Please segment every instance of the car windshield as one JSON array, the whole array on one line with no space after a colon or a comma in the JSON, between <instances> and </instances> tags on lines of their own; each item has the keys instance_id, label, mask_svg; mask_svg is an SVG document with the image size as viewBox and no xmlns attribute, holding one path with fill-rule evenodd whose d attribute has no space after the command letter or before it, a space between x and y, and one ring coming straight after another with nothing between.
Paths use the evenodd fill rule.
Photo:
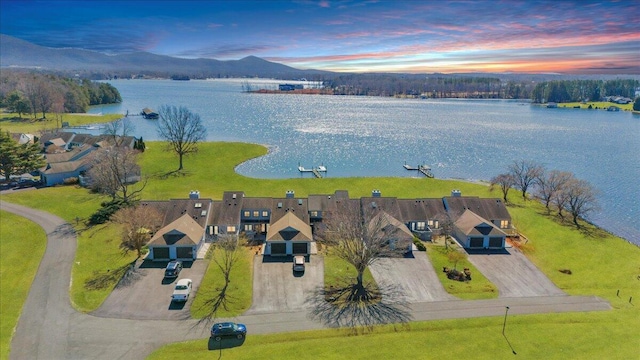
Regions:
<instances>
[{"instance_id":1,"label":"car windshield","mask_svg":"<svg viewBox=\"0 0 640 360\"><path fill-rule=\"evenodd\" d=\"M177 285L176 288L176 290L186 290L187 288L187 286L185 285Z\"/></svg>"}]
</instances>

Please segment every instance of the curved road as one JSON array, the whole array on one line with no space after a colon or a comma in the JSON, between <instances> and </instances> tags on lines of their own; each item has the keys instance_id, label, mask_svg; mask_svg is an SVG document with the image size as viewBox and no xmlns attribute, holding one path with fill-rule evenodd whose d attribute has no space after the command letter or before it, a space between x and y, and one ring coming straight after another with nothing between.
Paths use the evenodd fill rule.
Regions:
<instances>
[{"instance_id":1,"label":"curved road","mask_svg":"<svg viewBox=\"0 0 640 360\"><path fill-rule=\"evenodd\" d=\"M78 312L70 305L69 288L71 281L71 267L75 257L76 245L76 236L72 227L62 219L51 214L22 206L0 201L0 209L25 217L42 226L48 237L47 247L25 303L11 343L10 359L143 359L160 346L169 343L208 337L208 325L198 324L196 320L138 320L103 318ZM611 310L609 303L597 297L559 296L540 296L468 301L440 301L415 303L411 307L413 320L426 320L491 316L503 316L506 306L510 306L510 314ZM319 329L324 325L309 319L305 311L244 315L234 320L247 324L252 334Z\"/></svg>"}]
</instances>

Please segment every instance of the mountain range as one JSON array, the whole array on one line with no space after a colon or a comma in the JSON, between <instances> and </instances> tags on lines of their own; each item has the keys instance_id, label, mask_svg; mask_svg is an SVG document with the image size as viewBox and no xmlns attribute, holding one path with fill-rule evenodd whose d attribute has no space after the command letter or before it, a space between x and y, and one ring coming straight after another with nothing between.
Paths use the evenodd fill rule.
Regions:
<instances>
[{"instance_id":1,"label":"mountain range","mask_svg":"<svg viewBox=\"0 0 640 360\"><path fill-rule=\"evenodd\" d=\"M81 74L99 78L116 76L123 77L136 76L208 78L217 77L256 77L289 79L307 77L318 77L331 72L316 70L300 70L282 64L271 62L254 56L250 56L237 60L222 61L213 59L186 59L154 54L146 52L138 52L116 55L109 55L93 51L68 48L50 48L37 45L8 35L0 34L0 68L17 68L38 69L44 71Z\"/></svg>"},{"instance_id":2,"label":"mountain range","mask_svg":"<svg viewBox=\"0 0 640 360\"><path fill-rule=\"evenodd\" d=\"M152 77L185 79L190 78L200 79L222 77L253 77L283 79L293 79L306 78L310 80L324 80L339 77L346 74L319 70L301 70L254 56L249 56L238 60L192 59L179 58L145 52L138 52L116 55L109 55L94 51L70 48L52 48L40 46L5 34L0 34L0 68L25 69L33 69L67 75L74 75L94 79L104 79L116 77ZM504 81L537 81L571 79L606 79L624 78L640 80L640 75L575 75L542 73L538 74L524 73L465 73L449 74L434 73L430 74L393 74L399 78L408 77L413 78L425 76L430 77L487 77L498 78Z\"/></svg>"}]
</instances>

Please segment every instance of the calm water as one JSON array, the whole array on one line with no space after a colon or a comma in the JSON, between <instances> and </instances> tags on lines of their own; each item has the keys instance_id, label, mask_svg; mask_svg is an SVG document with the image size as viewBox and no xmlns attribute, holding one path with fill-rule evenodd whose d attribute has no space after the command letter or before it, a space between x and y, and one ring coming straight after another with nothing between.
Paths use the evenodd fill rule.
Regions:
<instances>
[{"instance_id":1,"label":"calm water","mask_svg":"<svg viewBox=\"0 0 640 360\"><path fill-rule=\"evenodd\" d=\"M144 106L156 109L165 104L187 107L201 116L208 129L208 140L240 141L264 144L272 148L269 155L238 166L238 172L251 177L268 178L299 177L298 164L308 168L324 164L328 169L328 177L369 176L417 176L401 167L406 162L413 165L424 163L431 164L435 177L486 180L504 171L513 160L533 159L552 169L571 171L579 178L587 180L599 191L600 211L591 215L589 220L610 231L640 245L640 148L640 118L628 112L615 112L543 108L516 101L474 100L414 100L368 97L257 94L242 93L241 80L182 81L160 80L118 80L109 82L121 92L123 104L93 108L93 113L139 113ZM154 121L133 117L136 127L136 135L148 140L158 140Z\"/></svg>"}]
</instances>

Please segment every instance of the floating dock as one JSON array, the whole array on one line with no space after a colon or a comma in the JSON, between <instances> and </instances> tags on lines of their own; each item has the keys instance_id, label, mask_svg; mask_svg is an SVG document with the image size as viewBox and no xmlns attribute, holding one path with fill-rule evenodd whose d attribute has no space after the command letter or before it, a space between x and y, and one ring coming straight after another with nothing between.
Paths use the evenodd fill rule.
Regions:
<instances>
[{"instance_id":1,"label":"floating dock","mask_svg":"<svg viewBox=\"0 0 640 360\"><path fill-rule=\"evenodd\" d=\"M327 168L323 165L318 166L313 168L306 168L302 166L299 163L298 168L298 169L300 173L310 172L314 174L317 178L322 178L322 172L327 172Z\"/></svg>"},{"instance_id":2,"label":"floating dock","mask_svg":"<svg viewBox=\"0 0 640 360\"><path fill-rule=\"evenodd\" d=\"M410 165L405 162L406 163L402 166L407 170L414 171L418 171L424 175L429 178L434 178L434 176L432 172L431 173L431 169L432 168L427 165L419 165L416 167Z\"/></svg>"}]
</instances>

